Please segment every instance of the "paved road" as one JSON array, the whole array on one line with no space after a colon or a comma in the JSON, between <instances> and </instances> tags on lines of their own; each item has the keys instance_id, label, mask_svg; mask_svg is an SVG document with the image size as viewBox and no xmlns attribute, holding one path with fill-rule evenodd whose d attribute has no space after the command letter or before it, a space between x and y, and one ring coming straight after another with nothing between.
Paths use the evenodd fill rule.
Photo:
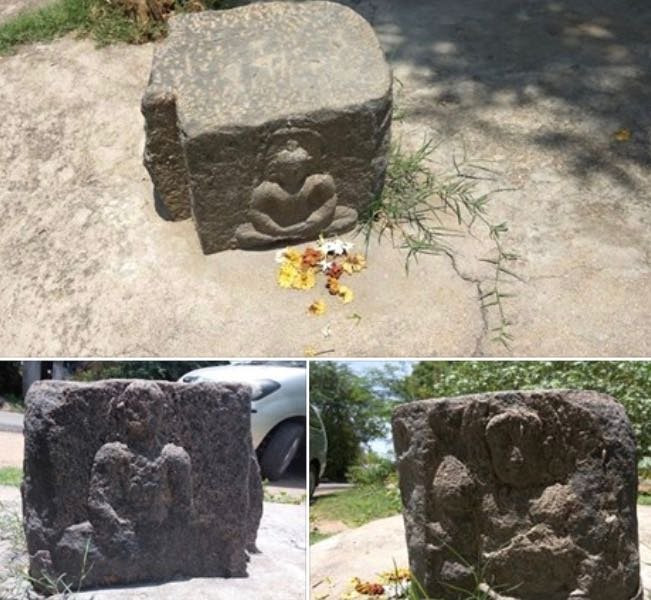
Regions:
<instances>
[{"instance_id":1,"label":"paved road","mask_svg":"<svg viewBox=\"0 0 651 600\"><path fill-rule=\"evenodd\" d=\"M23 414L19 413L0 410L0 431L11 432L23 432Z\"/></svg>"},{"instance_id":2,"label":"paved road","mask_svg":"<svg viewBox=\"0 0 651 600\"><path fill-rule=\"evenodd\" d=\"M342 492L351 489L354 485L347 483L336 483L327 482L323 483L320 483L316 489L313 497L321 497L328 496Z\"/></svg>"}]
</instances>

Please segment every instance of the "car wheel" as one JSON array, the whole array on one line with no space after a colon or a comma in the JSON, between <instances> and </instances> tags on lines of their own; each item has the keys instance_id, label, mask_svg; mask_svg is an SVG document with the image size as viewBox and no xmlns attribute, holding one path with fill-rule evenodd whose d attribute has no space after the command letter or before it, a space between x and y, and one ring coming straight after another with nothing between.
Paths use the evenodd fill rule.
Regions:
<instances>
[{"instance_id":1,"label":"car wheel","mask_svg":"<svg viewBox=\"0 0 651 600\"><path fill-rule=\"evenodd\" d=\"M304 427L297 423L284 423L273 433L271 438L264 448L260 464L262 476L270 481L274 481L281 478L287 469L297 453L304 435Z\"/></svg>"},{"instance_id":2,"label":"car wheel","mask_svg":"<svg viewBox=\"0 0 651 600\"><path fill-rule=\"evenodd\" d=\"M318 477L317 466L311 463L309 471L309 498L312 498L314 494L318 481Z\"/></svg>"}]
</instances>

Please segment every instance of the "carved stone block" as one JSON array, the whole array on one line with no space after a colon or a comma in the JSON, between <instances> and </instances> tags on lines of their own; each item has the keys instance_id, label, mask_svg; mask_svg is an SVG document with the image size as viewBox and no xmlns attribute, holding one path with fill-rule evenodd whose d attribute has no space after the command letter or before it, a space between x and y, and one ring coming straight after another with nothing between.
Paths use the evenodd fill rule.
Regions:
<instances>
[{"instance_id":1,"label":"carved stone block","mask_svg":"<svg viewBox=\"0 0 651 600\"><path fill-rule=\"evenodd\" d=\"M420 401L399 406L393 414L393 429L411 570L430 597L451 600L464 598L480 584L486 597L513 600L641 600L636 507L637 485L635 443L632 429L622 406L610 397L598 393L578 391L540 391L531 392L505 392Z\"/></svg>"},{"instance_id":2,"label":"carved stone block","mask_svg":"<svg viewBox=\"0 0 651 600\"><path fill-rule=\"evenodd\" d=\"M193 217L204 253L233 248L256 248L307 240L352 229L358 217L381 191L387 160L392 106L390 70L371 26L350 8L332 2L316 1L306 3L275 2L257 3L226 11L209 11L172 17L168 37L155 51L150 80L142 101L146 132L145 163L153 182L159 212L173 221Z\"/></svg>"},{"instance_id":3,"label":"carved stone block","mask_svg":"<svg viewBox=\"0 0 651 600\"><path fill-rule=\"evenodd\" d=\"M208 383L187 384L144 381L111 380L89 384L55 381L34 383L28 393L25 420L25 475L22 489L24 520L31 575L36 581L55 580L62 575L69 585L87 587L203 576L246 577L247 550L255 552L255 539L262 512L262 483L251 440L250 390L243 386Z\"/></svg>"}]
</instances>

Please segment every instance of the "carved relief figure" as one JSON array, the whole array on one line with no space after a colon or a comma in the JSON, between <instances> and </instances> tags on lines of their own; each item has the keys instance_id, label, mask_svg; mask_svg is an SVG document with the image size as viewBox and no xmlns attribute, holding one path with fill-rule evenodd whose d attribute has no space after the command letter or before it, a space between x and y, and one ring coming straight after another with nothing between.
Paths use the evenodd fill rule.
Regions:
<instances>
[{"instance_id":1,"label":"carved relief figure","mask_svg":"<svg viewBox=\"0 0 651 600\"><path fill-rule=\"evenodd\" d=\"M93 549L101 553L133 560L138 551L138 534L154 532L163 524L188 522L192 512L191 459L182 447L168 443L161 448L157 438L164 397L155 382L134 382L118 397L111 402L110 418L116 420L119 441L105 443L96 453L91 471L87 504L89 518L87 522L76 524L66 529L59 544L77 552L84 547L79 538L92 538Z\"/></svg>"},{"instance_id":2,"label":"carved relief figure","mask_svg":"<svg viewBox=\"0 0 651 600\"><path fill-rule=\"evenodd\" d=\"M326 234L340 232L353 227L357 219L357 210L337 204L336 185L331 175L320 172L322 160L322 140L317 133L306 129L291 128L278 130L273 135L266 154L263 181L253 190L247 215L250 222L239 227L235 235L241 247L259 246L275 242L313 238L322 233Z\"/></svg>"}]
</instances>

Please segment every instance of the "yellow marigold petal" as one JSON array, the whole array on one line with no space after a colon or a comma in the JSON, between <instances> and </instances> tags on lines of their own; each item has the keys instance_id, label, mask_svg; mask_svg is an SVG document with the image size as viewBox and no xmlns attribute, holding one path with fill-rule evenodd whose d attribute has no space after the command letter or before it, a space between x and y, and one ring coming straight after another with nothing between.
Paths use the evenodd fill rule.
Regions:
<instances>
[{"instance_id":1,"label":"yellow marigold petal","mask_svg":"<svg viewBox=\"0 0 651 600\"><path fill-rule=\"evenodd\" d=\"M313 269L303 270L297 271L297 275L294 279L292 283L292 287L296 289L305 290L310 289L315 286L316 280L315 274Z\"/></svg>"},{"instance_id":2,"label":"yellow marigold petal","mask_svg":"<svg viewBox=\"0 0 651 600\"><path fill-rule=\"evenodd\" d=\"M342 263L341 267L348 275L352 275L354 270L352 264L346 261L347 262Z\"/></svg>"},{"instance_id":3,"label":"yellow marigold petal","mask_svg":"<svg viewBox=\"0 0 651 600\"><path fill-rule=\"evenodd\" d=\"M284 252L284 256L287 261L297 268L301 267L302 259L302 253L298 250L294 248L287 248Z\"/></svg>"},{"instance_id":4,"label":"yellow marigold petal","mask_svg":"<svg viewBox=\"0 0 651 600\"><path fill-rule=\"evenodd\" d=\"M287 288L293 287L294 282L299 273L295 266L291 263L285 262L280 267L277 274L277 282L280 287Z\"/></svg>"},{"instance_id":5,"label":"yellow marigold petal","mask_svg":"<svg viewBox=\"0 0 651 600\"><path fill-rule=\"evenodd\" d=\"M309 357L313 357L317 356L318 352L315 347L310 346L305 348L304 349L304 356Z\"/></svg>"},{"instance_id":6,"label":"yellow marigold petal","mask_svg":"<svg viewBox=\"0 0 651 600\"><path fill-rule=\"evenodd\" d=\"M338 294L344 304L350 303L354 299L354 295L351 289L344 285L339 285Z\"/></svg>"},{"instance_id":7,"label":"yellow marigold petal","mask_svg":"<svg viewBox=\"0 0 651 600\"><path fill-rule=\"evenodd\" d=\"M326 310L326 304L324 300L318 299L311 304L308 308L308 312L316 316L319 316L324 314Z\"/></svg>"}]
</instances>

